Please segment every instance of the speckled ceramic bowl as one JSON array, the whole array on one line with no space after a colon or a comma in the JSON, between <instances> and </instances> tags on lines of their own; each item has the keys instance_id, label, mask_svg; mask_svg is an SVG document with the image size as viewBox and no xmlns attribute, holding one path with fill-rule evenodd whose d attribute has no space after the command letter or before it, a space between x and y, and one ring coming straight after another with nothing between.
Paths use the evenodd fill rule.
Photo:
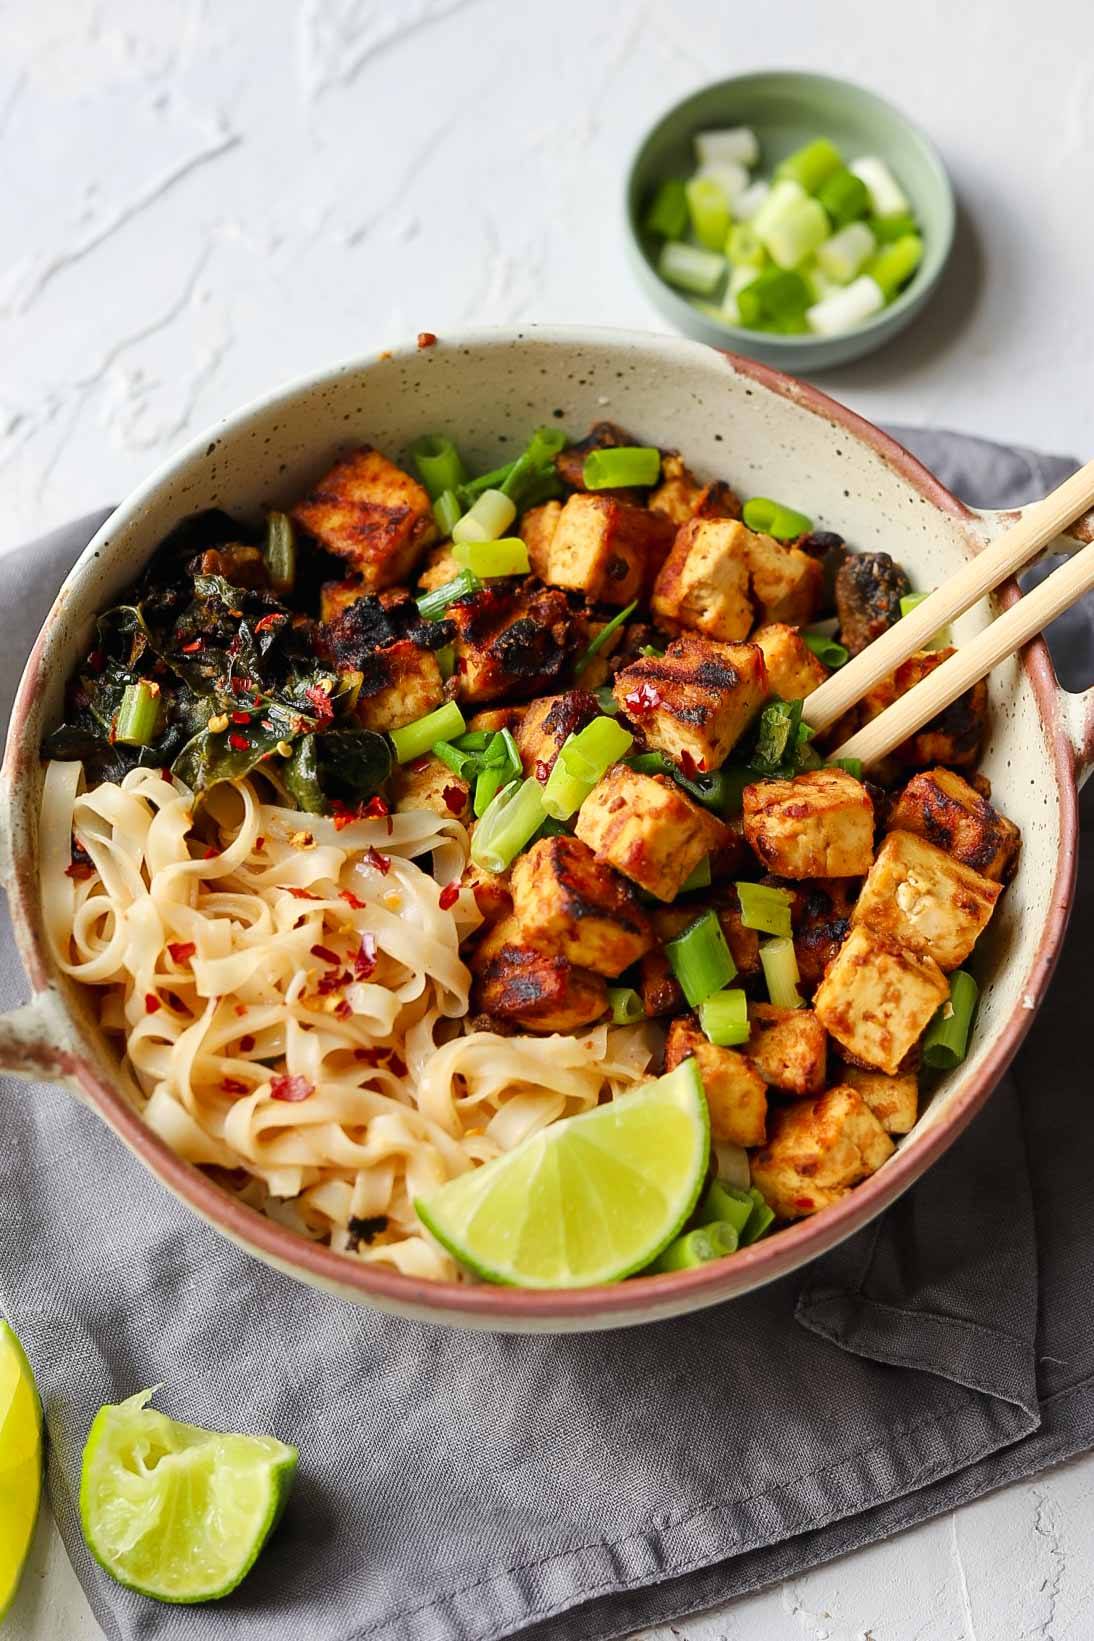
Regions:
<instances>
[{"instance_id":1,"label":"speckled ceramic bowl","mask_svg":"<svg viewBox=\"0 0 1094 1641\"><path fill-rule=\"evenodd\" d=\"M1094 739L1090 700L1060 694L1042 642L991 677L992 732L983 767L1024 836L1021 868L976 954L983 1001L969 1059L942 1081L916 1127L882 1169L835 1207L728 1259L696 1270L629 1281L615 1287L558 1293L423 1282L316 1246L229 1198L147 1129L122 1092L115 1055L99 1030L90 1001L57 972L47 949L38 896L39 741L60 711L66 676L89 639L95 615L132 579L162 536L185 515L216 504L244 514L297 497L344 446L367 439L397 457L422 430L449 430L472 463L487 469L517 449L535 424L556 419L577 434L605 414L628 426L640 440L679 446L700 475L725 477L744 493L786 496L863 549L882 547L904 562L919 587L935 585L1014 516L969 512L893 440L821 394L768 369L686 341L612 332L543 330L469 336L356 362L279 391L222 422L163 467L111 516L68 577L39 635L22 681L9 731L0 808L4 878L32 1000L0 1022L0 1067L33 1078L61 1081L91 1106L166 1187L243 1248L301 1280L356 1301L421 1319L496 1330L584 1330L653 1321L728 1299L791 1271L856 1231L894 1200L948 1147L988 1096L1021 1041L1049 980L1068 918L1076 859L1076 783L1088 766ZM988 618L980 609L958 623L959 640ZM1079 532L1094 535L1094 517Z\"/></svg>"}]
</instances>

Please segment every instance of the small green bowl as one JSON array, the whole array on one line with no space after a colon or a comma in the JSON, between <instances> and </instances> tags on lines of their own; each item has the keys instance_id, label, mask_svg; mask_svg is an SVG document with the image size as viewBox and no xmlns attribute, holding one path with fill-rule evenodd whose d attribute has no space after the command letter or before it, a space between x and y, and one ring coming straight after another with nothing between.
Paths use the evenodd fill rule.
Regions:
<instances>
[{"instance_id":1,"label":"small green bowl","mask_svg":"<svg viewBox=\"0 0 1094 1641\"><path fill-rule=\"evenodd\" d=\"M631 165L626 184L627 228L634 264L651 300L674 327L699 340L729 348L796 374L835 366L874 351L912 321L937 286L952 245L955 220L954 194L940 156L930 140L898 110L877 95L845 80L805 72L774 71L742 75L707 86L671 108L646 136ZM855 330L837 337L780 336L721 323L706 315L662 280L655 269L660 242L642 230L642 217L658 184L673 177L687 178L694 170L693 136L699 131L740 125L753 128L760 142L762 171L766 176L781 159L814 137L827 136L850 158L873 153L886 160L907 193L923 230L924 254L920 267L897 299Z\"/></svg>"}]
</instances>

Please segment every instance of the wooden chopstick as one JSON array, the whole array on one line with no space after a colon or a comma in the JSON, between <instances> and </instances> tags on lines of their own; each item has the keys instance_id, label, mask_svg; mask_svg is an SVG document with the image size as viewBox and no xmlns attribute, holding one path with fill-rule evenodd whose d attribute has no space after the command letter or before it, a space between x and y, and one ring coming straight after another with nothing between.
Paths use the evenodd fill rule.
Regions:
<instances>
[{"instance_id":1,"label":"wooden chopstick","mask_svg":"<svg viewBox=\"0 0 1094 1641\"><path fill-rule=\"evenodd\" d=\"M1093 541L950 657L832 753L832 757L854 757L868 767L889 754L990 671L1094 587L1094 545Z\"/></svg>"},{"instance_id":2,"label":"wooden chopstick","mask_svg":"<svg viewBox=\"0 0 1094 1641\"><path fill-rule=\"evenodd\" d=\"M927 598L811 693L804 702L803 717L816 732L825 730L934 635L1025 564L1039 550L1094 505L1094 461L1090 461L1040 502L1026 510L1018 523L958 569ZM1011 645L1012 649L1025 640L1020 638Z\"/></svg>"}]
</instances>

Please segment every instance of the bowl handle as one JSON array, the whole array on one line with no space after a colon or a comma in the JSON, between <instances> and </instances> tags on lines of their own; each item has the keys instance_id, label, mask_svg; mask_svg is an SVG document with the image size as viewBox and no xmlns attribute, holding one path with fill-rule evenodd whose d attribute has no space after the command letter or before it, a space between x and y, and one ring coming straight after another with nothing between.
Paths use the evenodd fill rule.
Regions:
<instances>
[{"instance_id":1,"label":"bowl handle","mask_svg":"<svg viewBox=\"0 0 1094 1641\"><path fill-rule=\"evenodd\" d=\"M0 1071L28 1080L61 1083L71 1093L80 1096L81 1090L73 1072L73 1057L57 1043L55 1027L48 1017L41 993L27 1003L0 1015Z\"/></svg>"}]
</instances>

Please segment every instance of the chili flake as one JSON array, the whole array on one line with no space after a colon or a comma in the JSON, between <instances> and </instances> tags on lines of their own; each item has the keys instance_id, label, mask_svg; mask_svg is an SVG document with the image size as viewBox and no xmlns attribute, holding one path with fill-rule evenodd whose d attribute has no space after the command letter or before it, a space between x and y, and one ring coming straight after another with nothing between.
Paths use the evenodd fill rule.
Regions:
<instances>
[{"instance_id":1,"label":"chili flake","mask_svg":"<svg viewBox=\"0 0 1094 1641\"><path fill-rule=\"evenodd\" d=\"M254 1036L250 1034L244 1034L239 1041L239 1046L242 1052L246 1053L250 1052L254 1049L256 1040Z\"/></svg>"},{"instance_id":2,"label":"chili flake","mask_svg":"<svg viewBox=\"0 0 1094 1641\"><path fill-rule=\"evenodd\" d=\"M306 1078L300 1075L280 1074L271 1079L270 1093L273 1099L293 1103L305 1100L314 1093L314 1085Z\"/></svg>"},{"instance_id":3,"label":"chili flake","mask_svg":"<svg viewBox=\"0 0 1094 1641\"><path fill-rule=\"evenodd\" d=\"M341 958L329 948L317 943L310 948L311 955L316 956L321 960L331 965L338 966L341 962Z\"/></svg>"},{"instance_id":4,"label":"chili flake","mask_svg":"<svg viewBox=\"0 0 1094 1641\"><path fill-rule=\"evenodd\" d=\"M370 846L364 853L364 863L378 871L383 875L387 875L390 870L391 862L389 857Z\"/></svg>"},{"instance_id":5,"label":"chili flake","mask_svg":"<svg viewBox=\"0 0 1094 1641\"><path fill-rule=\"evenodd\" d=\"M683 773L690 778L694 778L697 774L705 772L706 764L704 759L697 760L688 749L682 749L680 753L680 763Z\"/></svg>"},{"instance_id":6,"label":"chili flake","mask_svg":"<svg viewBox=\"0 0 1094 1641\"><path fill-rule=\"evenodd\" d=\"M540 784L544 784L548 780L550 772L548 764L542 760L537 760L535 764L535 778Z\"/></svg>"},{"instance_id":7,"label":"chili flake","mask_svg":"<svg viewBox=\"0 0 1094 1641\"><path fill-rule=\"evenodd\" d=\"M229 1077L225 1077L220 1084L222 1091L232 1094L244 1094L248 1092L248 1085L243 1081Z\"/></svg>"},{"instance_id":8,"label":"chili flake","mask_svg":"<svg viewBox=\"0 0 1094 1641\"><path fill-rule=\"evenodd\" d=\"M174 962L181 964L190 960L196 952L196 944L192 942L168 942L168 950Z\"/></svg>"},{"instance_id":9,"label":"chili flake","mask_svg":"<svg viewBox=\"0 0 1094 1641\"><path fill-rule=\"evenodd\" d=\"M371 932L367 932L362 935L359 947L354 959L354 973L358 979L367 979L375 970L377 962L377 949L375 936Z\"/></svg>"},{"instance_id":10,"label":"chili flake","mask_svg":"<svg viewBox=\"0 0 1094 1641\"><path fill-rule=\"evenodd\" d=\"M153 1014L159 1011L163 1006L160 998L154 993L145 994L145 1010L147 1014Z\"/></svg>"},{"instance_id":11,"label":"chili flake","mask_svg":"<svg viewBox=\"0 0 1094 1641\"><path fill-rule=\"evenodd\" d=\"M182 646L182 653L187 654L192 654L198 652L203 648L204 642L203 638L199 637L187 643Z\"/></svg>"},{"instance_id":12,"label":"chili flake","mask_svg":"<svg viewBox=\"0 0 1094 1641\"><path fill-rule=\"evenodd\" d=\"M357 896L350 890L343 889L338 892L340 896L352 909L359 910L365 909L366 903Z\"/></svg>"},{"instance_id":13,"label":"chili flake","mask_svg":"<svg viewBox=\"0 0 1094 1641\"><path fill-rule=\"evenodd\" d=\"M461 890L461 886L458 881L447 884L442 888L439 897L439 906L441 910L448 910L455 904L459 897Z\"/></svg>"},{"instance_id":14,"label":"chili flake","mask_svg":"<svg viewBox=\"0 0 1094 1641\"><path fill-rule=\"evenodd\" d=\"M443 798L446 806L451 813L455 815L460 813L466 805L468 793L464 788L456 785L448 785L443 790Z\"/></svg>"},{"instance_id":15,"label":"chili flake","mask_svg":"<svg viewBox=\"0 0 1094 1641\"><path fill-rule=\"evenodd\" d=\"M272 612L260 618L255 627L256 634L264 632L275 626L283 619L280 612Z\"/></svg>"},{"instance_id":16,"label":"chili flake","mask_svg":"<svg viewBox=\"0 0 1094 1641\"><path fill-rule=\"evenodd\" d=\"M651 684L643 682L635 689L624 696L624 705L632 716L641 717L653 711L662 704L662 697L659 691Z\"/></svg>"},{"instance_id":17,"label":"chili flake","mask_svg":"<svg viewBox=\"0 0 1094 1641\"><path fill-rule=\"evenodd\" d=\"M437 336L433 333L424 331L417 334L417 346L420 351L436 345L437 341Z\"/></svg>"},{"instance_id":18,"label":"chili flake","mask_svg":"<svg viewBox=\"0 0 1094 1641\"><path fill-rule=\"evenodd\" d=\"M247 737L239 731L232 731L228 737L228 743L234 749L240 751L248 750L251 745Z\"/></svg>"},{"instance_id":19,"label":"chili flake","mask_svg":"<svg viewBox=\"0 0 1094 1641\"><path fill-rule=\"evenodd\" d=\"M292 897L305 900L315 900L320 898L310 891L304 888L290 887L288 891Z\"/></svg>"}]
</instances>

